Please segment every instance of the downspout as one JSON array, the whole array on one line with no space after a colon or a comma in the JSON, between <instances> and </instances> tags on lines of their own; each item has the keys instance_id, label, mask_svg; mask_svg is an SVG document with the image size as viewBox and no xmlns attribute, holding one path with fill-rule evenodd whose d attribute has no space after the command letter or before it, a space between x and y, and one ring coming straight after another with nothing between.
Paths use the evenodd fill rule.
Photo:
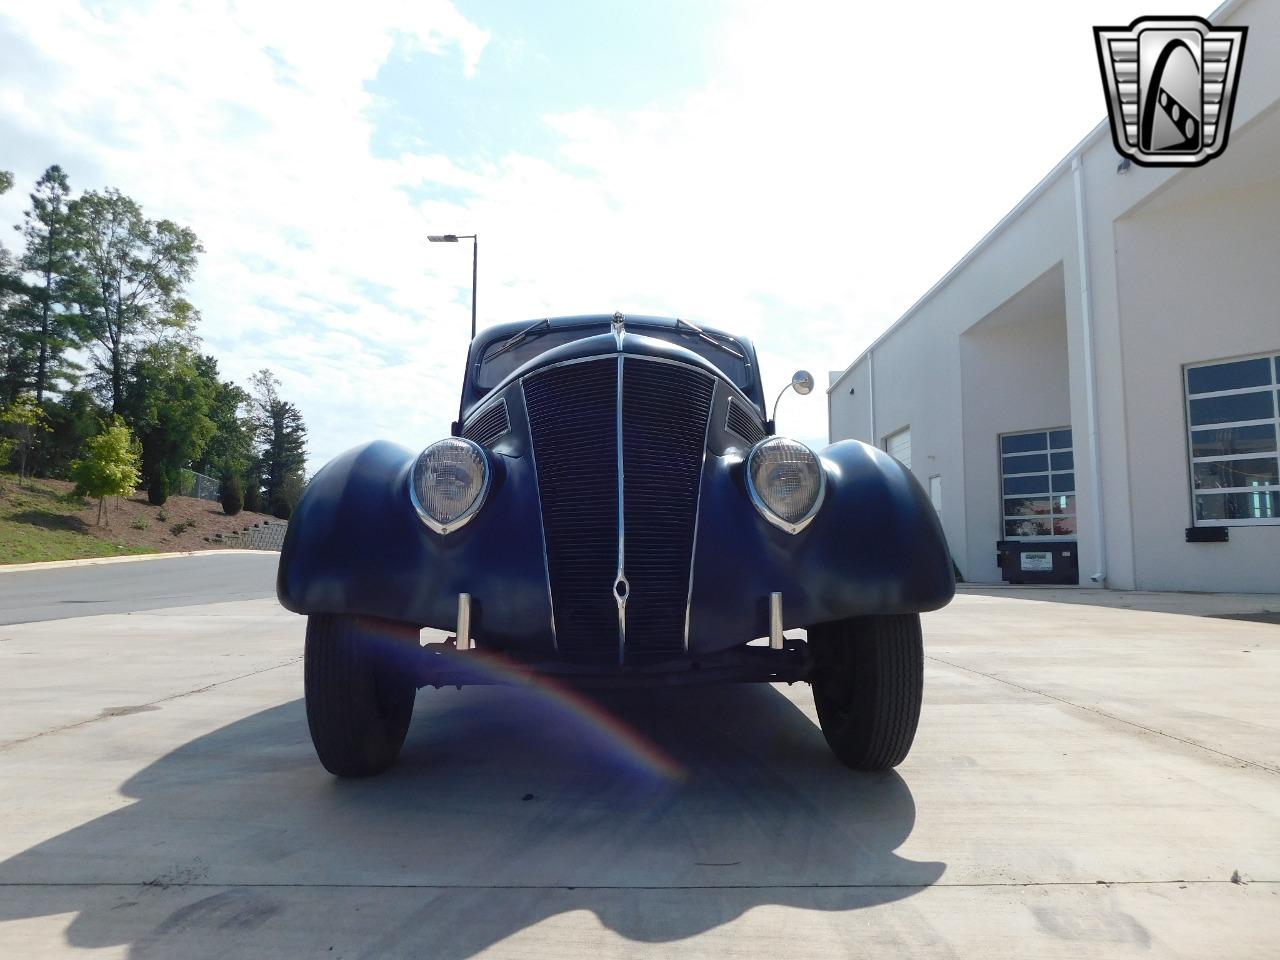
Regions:
<instances>
[{"instance_id":1,"label":"downspout","mask_svg":"<svg viewBox=\"0 0 1280 960\"><path fill-rule=\"evenodd\" d=\"M875 404L874 359L874 349L867 353L868 374L869 413L870 421L870 442L872 446L880 446L876 432Z\"/></svg>"},{"instance_id":2,"label":"downspout","mask_svg":"<svg viewBox=\"0 0 1280 960\"><path fill-rule=\"evenodd\" d=\"M1102 490L1102 482L1096 394L1096 374L1093 320L1091 306L1091 272L1085 206L1082 156L1077 153L1072 159L1076 217L1078 267L1079 271L1086 409L1088 440L1091 462L1091 494L1094 506L1095 571L1089 579L1100 586L1106 582L1106 553Z\"/></svg>"}]
</instances>

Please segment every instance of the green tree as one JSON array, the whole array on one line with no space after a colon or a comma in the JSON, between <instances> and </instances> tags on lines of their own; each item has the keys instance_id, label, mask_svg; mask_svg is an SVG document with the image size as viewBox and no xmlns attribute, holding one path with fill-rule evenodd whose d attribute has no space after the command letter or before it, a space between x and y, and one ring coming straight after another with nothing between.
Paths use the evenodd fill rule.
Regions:
<instances>
[{"instance_id":1,"label":"green tree","mask_svg":"<svg viewBox=\"0 0 1280 960\"><path fill-rule=\"evenodd\" d=\"M0 406L7 406L16 400L29 383L35 354L23 308L23 295L26 291L18 266L4 244L0 242ZM7 192L13 184L13 175L7 171L0 171L0 194Z\"/></svg>"},{"instance_id":2,"label":"green tree","mask_svg":"<svg viewBox=\"0 0 1280 960\"><path fill-rule=\"evenodd\" d=\"M139 466L140 450L129 429L120 418L114 417L111 424L100 434L86 441L84 458L74 464L72 474L77 495L97 498L99 502L98 524L103 525L105 497L126 495L136 488L140 480Z\"/></svg>"},{"instance_id":3,"label":"green tree","mask_svg":"<svg viewBox=\"0 0 1280 960\"><path fill-rule=\"evenodd\" d=\"M27 460L40 435L49 430L48 419L41 406L28 396L22 396L0 411L0 422L5 428L6 434L14 441L13 446L19 458L19 485L26 479Z\"/></svg>"},{"instance_id":4,"label":"green tree","mask_svg":"<svg viewBox=\"0 0 1280 960\"><path fill-rule=\"evenodd\" d=\"M68 479L74 459L80 456L87 439L97 434L105 412L96 402L91 392L85 389L71 389L63 391L56 402L45 400L44 411L49 419L50 430L32 452L28 465L32 474Z\"/></svg>"},{"instance_id":5,"label":"green tree","mask_svg":"<svg viewBox=\"0 0 1280 960\"><path fill-rule=\"evenodd\" d=\"M38 352L32 327L29 305L22 297L5 297L0 293L0 405L12 404L34 383Z\"/></svg>"},{"instance_id":6,"label":"green tree","mask_svg":"<svg viewBox=\"0 0 1280 960\"><path fill-rule=\"evenodd\" d=\"M208 414L219 384L202 374L195 351L183 344L166 340L141 349L129 369L121 405L126 420L132 427L141 444L141 469L151 491L177 487L178 471L198 458L217 429Z\"/></svg>"},{"instance_id":7,"label":"green tree","mask_svg":"<svg viewBox=\"0 0 1280 960\"><path fill-rule=\"evenodd\" d=\"M68 215L75 286L67 292L74 300L87 330L96 377L110 399L112 413L123 412L126 374L144 336L190 329L198 315L183 294L203 249L193 232L168 220L149 221L135 201L112 188L103 192L89 191L70 203Z\"/></svg>"},{"instance_id":8,"label":"green tree","mask_svg":"<svg viewBox=\"0 0 1280 960\"><path fill-rule=\"evenodd\" d=\"M76 316L62 308L67 292L78 287L72 272L76 266L71 254L68 205L70 188L67 176L58 165L51 165L42 176L30 196L31 207L24 214L24 223L20 228L26 243L20 266L26 271L39 277L39 281L28 288L30 303L29 314L36 319L34 338L37 348L34 389L37 402L41 403L52 379L50 365L60 365L64 351L82 339Z\"/></svg>"},{"instance_id":9,"label":"green tree","mask_svg":"<svg viewBox=\"0 0 1280 960\"><path fill-rule=\"evenodd\" d=\"M295 405L279 397L279 382L269 370L263 369L252 377L252 421L258 456L257 475L254 480L264 492L267 509L273 512L284 510L287 515L295 504L304 483L306 452L306 428L301 413Z\"/></svg>"},{"instance_id":10,"label":"green tree","mask_svg":"<svg viewBox=\"0 0 1280 960\"><path fill-rule=\"evenodd\" d=\"M233 382L221 380L216 360L212 356L202 355L195 358L195 366L200 376L212 385L212 394L207 415L214 425L214 432L199 457L193 460L192 469L208 475L222 477L227 474L234 474L242 478L246 476L254 459L254 440L252 424L247 416L250 400L249 394Z\"/></svg>"}]
</instances>

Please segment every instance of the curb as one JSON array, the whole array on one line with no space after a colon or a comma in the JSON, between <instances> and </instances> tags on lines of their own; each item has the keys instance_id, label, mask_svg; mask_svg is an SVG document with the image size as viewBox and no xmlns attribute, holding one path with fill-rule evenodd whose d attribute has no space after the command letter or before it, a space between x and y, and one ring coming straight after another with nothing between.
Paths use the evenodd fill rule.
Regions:
<instances>
[{"instance_id":1,"label":"curb","mask_svg":"<svg viewBox=\"0 0 1280 960\"><path fill-rule=\"evenodd\" d=\"M0 565L0 575L7 573L75 567L188 557L232 554L247 555L278 554L279 551L251 549L238 549L228 548L178 552L126 555L128 556L91 558L6 565Z\"/></svg>"}]
</instances>

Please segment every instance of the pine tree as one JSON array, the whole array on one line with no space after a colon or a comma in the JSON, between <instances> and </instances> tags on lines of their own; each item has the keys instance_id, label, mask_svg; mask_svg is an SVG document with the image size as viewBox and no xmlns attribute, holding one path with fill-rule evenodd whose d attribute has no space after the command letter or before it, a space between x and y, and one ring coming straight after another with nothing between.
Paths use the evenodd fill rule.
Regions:
<instances>
[{"instance_id":1,"label":"pine tree","mask_svg":"<svg viewBox=\"0 0 1280 960\"><path fill-rule=\"evenodd\" d=\"M81 340L75 316L60 308L68 290L77 285L72 274L74 262L71 256L68 206L70 190L67 176L58 165L52 165L44 172L30 195L31 207L24 214L24 223L20 228L26 245L21 261L22 269L39 277L38 282L28 287L29 306L28 315L35 320L33 335L37 351L34 388L37 403L42 403L52 377L51 365L59 364L66 349Z\"/></svg>"},{"instance_id":2,"label":"pine tree","mask_svg":"<svg viewBox=\"0 0 1280 960\"><path fill-rule=\"evenodd\" d=\"M252 377L253 412L251 418L258 450L258 483L264 491L267 510L288 518L305 481L306 429L301 413L296 406L279 396L279 382L269 370L263 369Z\"/></svg>"}]
</instances>

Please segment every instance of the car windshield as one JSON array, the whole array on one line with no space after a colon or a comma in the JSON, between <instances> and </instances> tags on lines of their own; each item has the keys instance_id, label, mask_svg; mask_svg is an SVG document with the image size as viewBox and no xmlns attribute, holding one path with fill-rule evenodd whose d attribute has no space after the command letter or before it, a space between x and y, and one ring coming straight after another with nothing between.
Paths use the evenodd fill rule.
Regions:
<instances>
[{"instance_id":1,"label":"car windshield","mask_svg":"<svg viewBox=\"0 0 1280 960\"><path fill-rule=\"evenodd\" d=\"M605 332L608 328L603 324L599 330L578 326L570 328L533 331L523 340L513 343L510 338L495 341L487 347L476 374L476 386L483 390L490 390L523 364L553 348L585 337ZM637 326L630 329L632 333L655 338L681 346L701 356L722 371L730 381L746 392L750 386L752 374L743 346L732 338L717 334L700 333L696 328L687 325L678 328Z\"/></svg>"}]
</instances>

